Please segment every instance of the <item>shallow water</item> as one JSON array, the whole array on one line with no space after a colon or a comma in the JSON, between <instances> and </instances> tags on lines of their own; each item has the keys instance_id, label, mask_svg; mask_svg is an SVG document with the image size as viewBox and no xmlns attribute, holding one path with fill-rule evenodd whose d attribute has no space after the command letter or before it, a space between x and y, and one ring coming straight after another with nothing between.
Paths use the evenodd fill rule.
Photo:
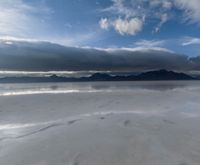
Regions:
<instances>
[{"instance_id":1,"label":"shallow water","mask_svg":"<svg viewBox=\"0 0 200 165\"><path fill-rule=\"evenodd\" d=\"M113 91L111 92L122 90L127 90L144 89L161 90L165 91L167 90L171 90L179 88L196 87L198 88L200 85L200 81L137 81L133 82L88 82L60 83L26 83L28 84L23 83L15 84L16 83L6 84L0 84L0 95L5 95L8 93L16 92L17 93L25 93L20 95L26 95L26 92L31 91L34 93L31 94L37 94L33 92L38 92L40 94L48 92L51 93L64 91L62 92L65 93L65 91L71 91L73 90L78 92L103 91ZM30 94L32 93L27 93Z\"/></svg>"},{"instance_id":2,"label":"shallow water","mask_svg":"<svg viewBox=\"0 0 200 165\"><path fill-rule=\"evenodd\" d=\"M200 82L196 81L151 81L149 82L101 82L79 83L62 83L20 84L4 84L0 85L0 164L13 165L76 165L137 165L200 165Z\"/></svg>"}]
</instances>

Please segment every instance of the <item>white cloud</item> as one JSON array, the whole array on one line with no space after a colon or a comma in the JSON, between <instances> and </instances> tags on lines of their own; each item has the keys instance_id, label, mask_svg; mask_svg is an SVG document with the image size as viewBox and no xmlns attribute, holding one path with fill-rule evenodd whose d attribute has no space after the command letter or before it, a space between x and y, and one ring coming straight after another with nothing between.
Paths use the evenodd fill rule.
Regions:
<instances>
[{"instance_id":1,"label":"white cloud","mask_svg":"<svg viewBox=\"0 0 200 165\"><path fill-rule=\"evenodd\" d=\"M138 47L129 48L125 47L119 48L108 48L106 49L98 48L98 50L101 50L109 52L118 52L122 51L133 52L141 52L145 53L148 52L152 52L161 51L167 53L173 53L171 54L175 53L175 52L166 48L158 47L151 47L137 46Z\"/></svg>"},{"instance_id":2,"label":"white cloud","mask_svg":"<svg viewBox=\"0 0 200 165\"><path fill-rule=\"evenodd\" d=\"M71 45L71 46L88 44L88 42L94 41L94 38L99 36L98 31L92 30L81 32L71 33L72 25L70 22L66 22L60 29L57 29L53 26L56 20L52 17L53 9L48 7L48 2L45 2L45 0L34 1L18 0L0 0L0 39L8 40L29 41L38 41L36 40L50 41L55 43L59 43L63 45ZM11 41L7 41L6 40L7 44L12 43ZM57 10L55 7L55 13ZM61 31L65 29L65 32ZM60 31L58 30L63 29Z\"/></svg>"},{"instance_id":3,"label":"white cloud","mask_svg":"<svg viewBox=\"0 0 200 165\"><path fill-rule=\"evenodd\" d=\"M186 16L186 20L188 20L192 22L195 22L200 23L200 0L175 0L175 5L179 8L183 10L184 10Z\"/></svg>"},{"instance_id":4,"label":"white cloud","mask_svg":"<svg viewBox=\"0 0 200 165\"><path fill-rule=\"evenodd\" d=\"M129 8L129 7L125 5L125 0L112 0L113 4L113 5L103 10L105 12L110 12L114 14L118 14L122 16L125 16L126 18L133 17L137 16L137 11L132 10L132 8Z\"/></svg>"},{"instance_id":5,"label":"white cloud","mask_svg":"<svg viewBox=\"0 0 200 165\"><path fill-rule=\"evenodd\" d=\"M106 18L102 18L99 23L101 28L105 30L106 30L110 27L112 27L116 30L115 31L122 35L135 35L142 30L143 26L143 21L138 18L134 18L126 19L118 18L114 20L109 20Z\"/></svg>"},{"instance_id":6,"label":"white cloud","mask_svg":"<svg viewBox=\"0 0 200 165\"><path fill-rule=\"evenodd\" d=\"M173 3L169 0L152 0L149 2L150 8L160 7L164 9L162 10L169 10L173 7Z\"/></svg>"},{"instance_id":7,"label":"white cloud","mask_svg":"<svg viewBox=\"0 0 200 165\"><path fill-rule=\"evenodd\" d=\"M161 4L161 1L159 0L152 0L148 3L150 3L150 7L152 8L157 7Z\"/></svg>"},{"instance_id":8,"label":"white cloud","mask_svg":"<svg viewBox=\"0 0 200 165\"><path fill-rule=\"evenodd\" d=\"M147 48L160 47L164 45L165 41L163 40L141 40L139 41L134 43L134 45L141 47Z\"/></svg>"},{"instance_id":9,"label":"white cloud","mask_svg":"<svg viewBox=\"0 0 200 165\"><path fill-rule=\"evenodd\" d=\"M159 13L160 21L158 25L157 25L154 31L155 32L159 32L161 28L163 25L164 24L170 19L169 15L166 13L160 15Z\"/></svg>"},{"instance_id":10,"label":"white cloud","mask_svg":"<svg viewBox=\"0 0 200 165\"><path fill-rule=\"evenodd\" d=\"M195 45L200 45L200 38L187 37L183 39L183 41L182 46Z\"/></svg>"},{"instance_id":11,"label":"white cloud","mask_svg":"<svg viewBox=\"0 0 200 165\"><path fill-rule=\"evenodd\" d=\"M173 7L173 3L169 1L163 1L162 3L162 7L165 9L169 10Z\"/></svg>"},{"instance_id":12,"label":"white cloud","mask_svg":"<svg viewBox=\"0 0 200 165\"><path fill-rule=\"evenodd\" d=\"M129 20L126 19L124 20L120 18L116 19L113 23L113 25L114 29L122 35L126 34L133 35L137 34L138 32L142 30L143 24L143 23L140 19L136 18L133 18Z\"/></svg>"},{"instance_id":13,"label":"white cloud","mask_svg":"<svg viewBox=\"0 0 200 165\"><path fill-rule=\"evenodd\" d=\"M100 21L101 23L100 25L102 29L107 29L109 25L108 20L108 19L115 20L114 23L114 29L122 35L126 34L133 35L142 30L143 25L147 19L155 19L159 22L155 29L155 31L159 31L163 24L167 22L171 17L170 16L170 12L173 6L173 3L169 0L164 0L166 1L160 0L154 0L148 1L142 0L144 1L138 0L112 0L113 4L113 5L105 9L103 9L103 12L109 13L109 14L108 18Z\"/></svg>"},{"instance_id":14,"label":"white cloud","mask_svg":"<svg viewBox=\"0 0 200 165\"><path fill-rule=\"evenodd\" d=\"M9 36L0 36L0 44L4 44L11 45L16 42L24 42L28 43L28 42L32 43L41 42L39 40L33 39L24 38L20 38Z\"/></svg>"},{"instance_id":15,"label":"white cloud","mask_svg":"<svg viewBox=\"0 0 200 165\"><path fill-rule=\"evenodd\" d=\"M16 1L10 0L1 0L0 3L0 35L5 36L11 36L24 37L29 36L38 34L38 32L42 32L40 30L45 28L45 25L42 19L43 18L44 19L47 13L47 16L51 11L47 7L43 5L37 6L33 6L26 3L22 0L14 0ZM42 14L45 16L40 18L40 19L35 16L38 14Z\"/></svg>"},{"instance_id":16,"label":"white cloud","mask_svg":"<svg viewBox=\"0 0 200 165\"><path fill-rule=\"evenodd\" d=\"M107 18L102 18L99 23L101 28L107 30L108 29L110 25L109 26L109 22Z\"/></svg>"},{"instance_id":17,"label":"white cloud","mask_svg":"<svg viewBox=\"0 0 200 165\"><path fill-rule=\"evenodd\" d=\"M155 32L159 32L162 26L167 22L174 18L182 22L184 22L183 21L179 19L180 14L181 13L183 20L188 21L194 23L200 23L200 0L112 0L113 4L109 7L102 10L104 12L110 14L106 17L109 19L115 19L120 18L124 20L123 22L126 23L126 20L130 20L134 18L139 18L137 19L143 20L143 24L145 24L147 20L153 22L158 22L153 31ZM175 11L172 9L176 9L180 10L180 13L173 12ZM121 32L120 32L120 34L125 34Z\"/></svg>"}]
</instances>

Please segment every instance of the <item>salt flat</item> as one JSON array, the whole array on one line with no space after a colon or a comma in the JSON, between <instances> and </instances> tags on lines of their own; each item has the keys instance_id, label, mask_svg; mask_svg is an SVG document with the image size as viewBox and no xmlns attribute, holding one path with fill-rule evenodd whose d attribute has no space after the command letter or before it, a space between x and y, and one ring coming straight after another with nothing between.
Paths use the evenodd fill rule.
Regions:
<instances>
[{"instance_id":1,"label":"salt flat","mask_svg":"<svg viewBox=\"0 0 200 165\"><path fill-rule=\"evenodd\" d=\"M0 85L0 164L4 165L134 165L200 165L200 83L197 81L179 81L155 82L151 82L111 82L67 83L53 84L49 83L39 84L6 84Z\"/></svg>"}]
</instances>

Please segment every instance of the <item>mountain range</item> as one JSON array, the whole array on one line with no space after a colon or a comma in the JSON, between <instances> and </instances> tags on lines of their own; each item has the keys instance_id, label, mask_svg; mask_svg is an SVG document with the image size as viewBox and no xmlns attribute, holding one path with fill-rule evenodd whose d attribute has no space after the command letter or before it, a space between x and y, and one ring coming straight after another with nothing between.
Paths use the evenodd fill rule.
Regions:
<instances>
[{"instance_id":1,"label":"mountain range","mask_svg":"<svg viewBox=\"0 0 200 165\"><path fill-rule=\"evenodd\" d=\"M8 77L0 78L0 83L25 83L44 82L77 82L104 81L150 81L169 80L199 80L196 78L191 76L184 73L180 73L172 71L170 71L162 69L163 70L159 70L144 72L140 74L136 75L113 75L105 73L95 73L88 77L81 77L77 78L73 77L63 77L55 75L54 75L47 77Z\"/></svg>"}]
</instances>

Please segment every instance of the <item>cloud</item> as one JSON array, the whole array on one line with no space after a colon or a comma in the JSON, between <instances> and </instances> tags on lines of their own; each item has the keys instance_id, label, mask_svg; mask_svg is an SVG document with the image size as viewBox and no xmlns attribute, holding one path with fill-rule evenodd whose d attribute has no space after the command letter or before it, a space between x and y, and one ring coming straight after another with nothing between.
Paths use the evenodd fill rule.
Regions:
<instances>
[{"instance_id":1,"label":"cloud","mask_svg":"<svg viewBox=\"0 0 200 165\"><path fill-rule=\"evenodd\" d=\"M187 37L183 39L183 41L182 46L195 45L200 45L200 38Z\"/></svg>"},{"instance_id":2,"label":"cloud","mask_svg":"<svg viewBox=\"0 0 200 165\"><path fill-rule=\"evenodd\" d=\"M143 21L138 18L124 19L118 18L114 20L110 20L106 18L102 18L99 23L101 28L105 30L108 30L109 27L111 27L115 29L115 31L122 35L135 35L142 30L143 26Z\"/></svg>"},{"instance_id":3,"label":"cloud","mask_svg":"<svg viewBox=\"0 0 200 165\"><path fill-rule=\"evenodd\" d=\"M200 7L200 1L198 0L153 0L149 1L145 0L112 0L113 4L109 7L106 8L101 11L109 15L107 16L107 20L120 18L122 20L119 24L127 24L127 20L135 19L136 18L143 21L143 25L147 23L147 20L153 22L158 25L154 26L153 32L159 32L164 24L174 18L181 22L183 22L200 23L200 10L199 5ZM183 21L179 19L181 13ZM181 12L175 12L175 10L179 10ZM123 35L125 33L118 33ZM127 33L131 35L133 34L131 33ZM124 26L126 25L122 25L120 26Z\"/></svg>"},{"instance_id":4,"label":"cloud","mask_svg":"<svg viewBox=\"0 0 200 165\"><path fill-rule=\"evenodd\" d=\"M158 25L157 25L154 32L157 32L155 33L159 32L164 23L166 23L170 18L168 14L166 13L160 15L159 13L160 21Z\"/></svg>"},{"instance_id":5,"label":"cloud","mask_svg":"<svg viewBox=\"0 0 200 165\"><path fill-rule=\"evenodd\" d=\"M41 4L37 6L30 5L26 3L22 0L14 0L16 1L8 0L1 0L0 3L0 35L9 36L18 36L23 37L28 36L30 37L34 32L34 36L38 34L39 31L40 33L42 28L45 33L46 24L45 26L44 20L47 15L52 12L45 5L41 5ZM44 16L39 18L36 16L37 14L41 14Z\"/></svg>"},{"instance_id":6,"label":"cloud","mask_svg":"<svg viewBox=\"0 0 200 165\"><path fill-rule=\"evenodd\" d=\"M199 18L200 12L200 1L198 0L175 0L175 4L179 9L184 10L185 16L187 16L183 18L186 20L187 20L191 21L189 22L200 23L200 16Z\"/></svg>"},{"instance_id":7,"label":"cloud","mask_svg":"<svg viewBox=\"0 0 200 165\"><path fill-rule=\"evenodd\" d=\"M0 45L0 70L14 70L37 71L129 71L143 71L157 69L167 69L172 70L183 71L200 70L199 66L200 62L199 57L193 58L189 58L186 56L178 54L166 49L162 48L144 48L140 47L134 48L115 48L109 49L91 48L67 47L47 42L33 41L18 41L9 39L7 40L1 40Z\"/></svg>"},{"instance_id":8,"label":"cloud","mask_svg":"<svg viewBox=\"0 0 200 165\"><path fill-rule=\"evenodd\" d=\"M162 3L162 7L165 9L169 10L172 9L173 5L173 3L169 1L163 1Z\"/></svg>"},{"instance_id":9,"label":"cloud","mask_svg":"<svg viewBox=\"0 0 200 165\"><path fill-rule=\"evenodd\" d=\"M18 39L25 38L23 39L28 40L26 38L34 40L43 40L47 41L58 42L65 45L86 45L94 41L94 38L98 38L100 34L96 27L91 27L86 29L85 27L80 30L79 28L75 27L77 24L70 23L74 21L66 20L66 15L61 15L61 12L57 10L65 10L60 8L57 6L52 6L48 1L44 0L36 0L38 1L30 0L0 0L0 36L6 38L10 37ZM61 3L69 3L64 1ZM69 11L63 11L68 13Z\"/></svg>"},{"instance_id":10,"label":"cloud","mask_svg":"<svg viewBox=\"0 0 200 165\"><path fill-rule=\"evenodd\" d=\"M163 10L168 10L172 9L173 5L173 2L169 0L152 0L148 2L150 3L149 4L150 8L154 8L159 7L163 8Z\"/></svg>"},{"instance_id":11,"label":"cloud","mask_svg":"<svg viewBox=\"0 0 200 165\"><path fill-rule=\"evenodd\" d=\"M192 66L192 70L196 71L200 71L200 56L196 56L198 57L193 57L190 59L193 65Z\"/></svg>"},{"instance_id":12,"label":"cloud","mask_svg":"<svg viewBox=\"0 0 200 165\"><path fill-rule=\"evenodd\" d=\"M107 30L108 29L110 25L109 26L109 22L107 18L102 18L99 22L101 28Z\"/></svg>"},{"instance_id":13,"label":"cloud","mask_svg":"<svg viewBox=\"0 0 200 165\"><path fill-rule=\"evenodd\" d=\"M160 47L164 45L165 41L163 40L141 40L134 43L135 47L136 46L150 48L156 47Z\"/></svg>"},{"instance_id":14,"label":"cloud","mask_svg":"<svg viewBox=\"0 0 200 165\"><path fill-rule=\"evenodd\" d=\"M119 15L115 18L108 19L110 18L102 19L100 21L100 27L107 30L109 26L110 27L114 27L112 28L117 32L122 35L135 35L142 30L143 26L144 16L138 15L138 11L132 9L131 7L133 7L134 3L131 3L131 6L128 6L124 0L112 0L113 4L113 5L101 11L111 13L114 15Z\"/></svg>"},{"instance_id":15,"label":"cloud","mask_svg":"<svg viewBox=\"0 0 200 165\"><path fill-rule=\"evenodd\" d=\"M107 12L112 13L118 15L124 16L126 18L134 17L137 16L137 11L134 12L132 9L125 5L125 1L123 0L112 0L113 4L113 5L107 8L103 9L103 12Z\"/></svg>"},{"instance_id":16,"label":"cloud","mask_svg":"<svg viewBox=\"0 0 200 165\"><path fill-rule=\"evenodd\" d=\"M140 19L136 18L133 18L129 20L126 19L124 20L120 18L116 19L113 23L113 25L114 29L122 35L127 34L134 35L138 33L138 32L142 30L143 24L143 23Z\"/></svg>"},{"instance_id":17,"label":"cloud","mask_svg":"<svg viewBox=\"0 0 200 165\"><path fill-rule=\"evenodd\" d=\"M106 13L110 14L109 15L105 21L108 22L108 20L115 20L110 22L114 22L114 29L122 35L126 34L133 35L134 35L142 30L143 26L147 20L153 19L159 21L158 25L156 25L155 32L158 32L164 23L166 23L171 18L171 14L170 13L173 6L173 3L169 0L164 1L162 0L151 0L153 1L137 0L134 1L130 0L112 0L113 4L113 5L109 7L102 10L102 12ZM103 26L100 28L105 29ZM131 29L132 30L127 30L127 29Z\"/></svg>"}]
</instances>

